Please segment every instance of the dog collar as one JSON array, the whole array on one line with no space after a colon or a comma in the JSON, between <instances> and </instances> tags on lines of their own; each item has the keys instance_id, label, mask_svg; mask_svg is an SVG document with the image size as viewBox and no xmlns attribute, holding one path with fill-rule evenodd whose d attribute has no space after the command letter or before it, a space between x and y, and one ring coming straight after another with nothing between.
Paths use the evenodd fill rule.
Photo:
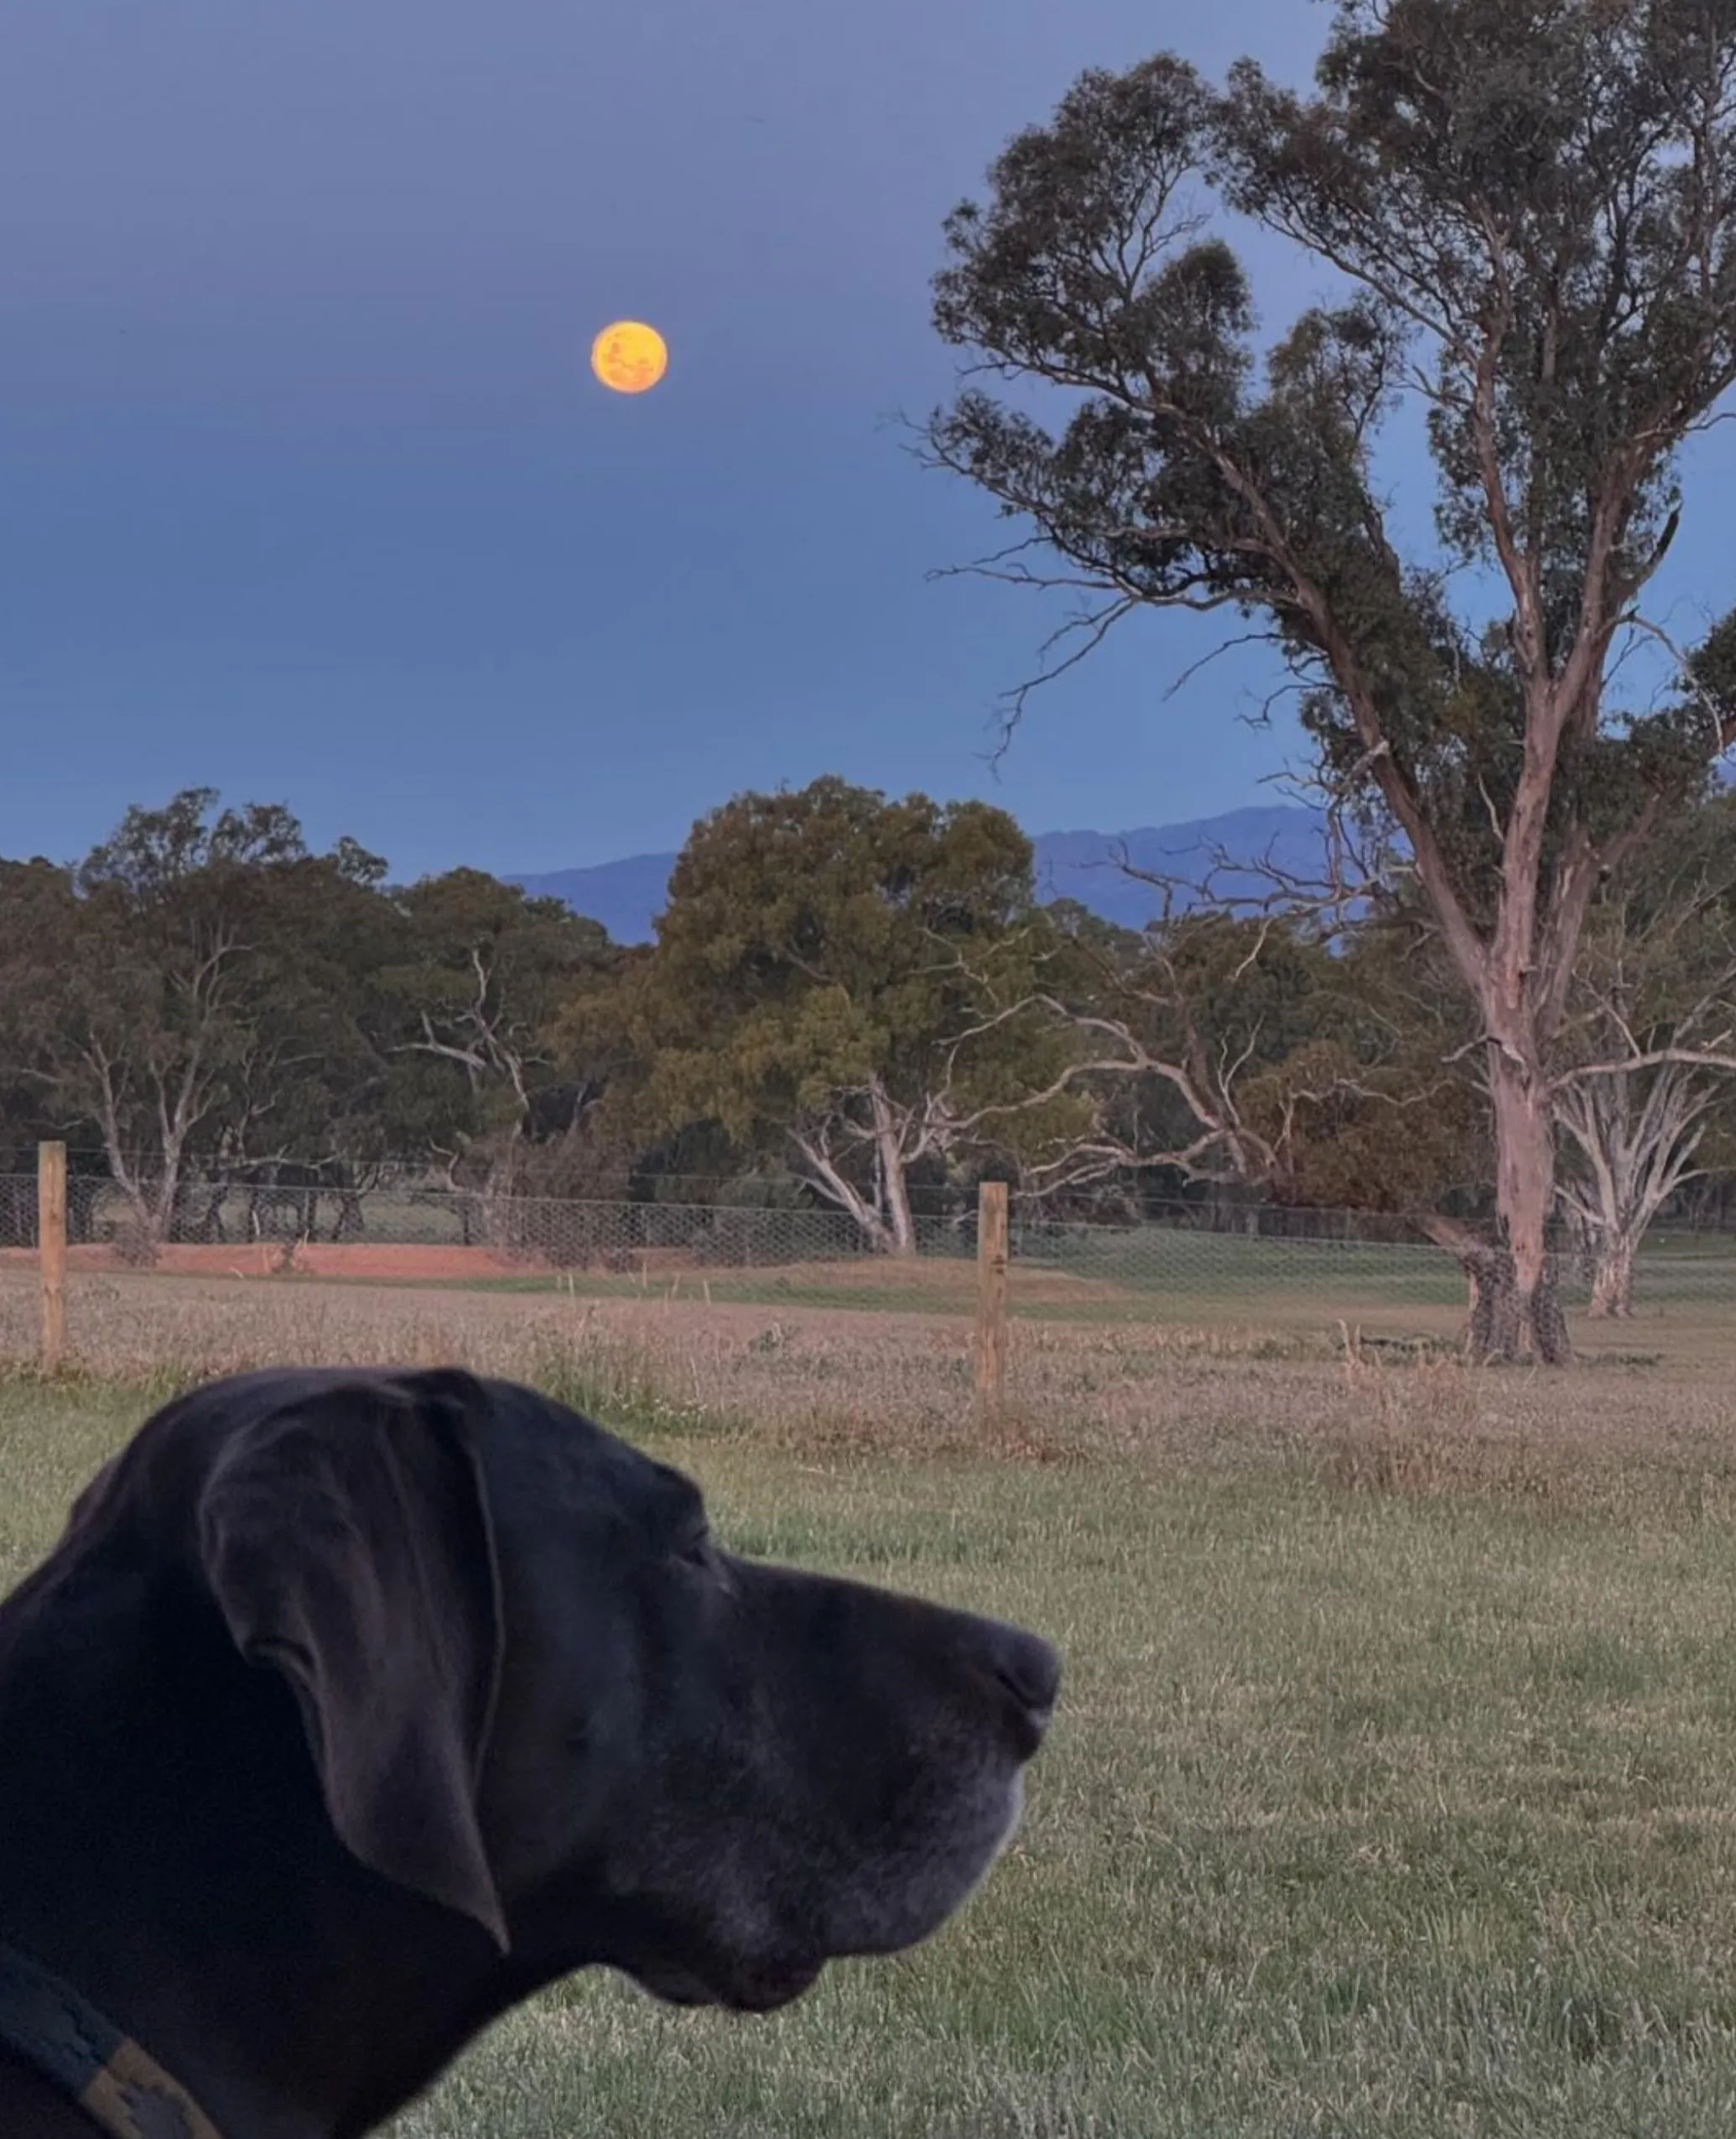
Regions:
<instances>
[{"instance_id":1,"label":"dog collar","mask_svg":"<svg viewBox=\"0 0 1736 2139\"><path fill-rule=\"evenodd\" d=\"M0 2045L8 2048L77 2105L110 2139L221 2139L221 2136L186 2090L71 1986L23 1953L0 1940Z\"/></svg>"}]
</instances>

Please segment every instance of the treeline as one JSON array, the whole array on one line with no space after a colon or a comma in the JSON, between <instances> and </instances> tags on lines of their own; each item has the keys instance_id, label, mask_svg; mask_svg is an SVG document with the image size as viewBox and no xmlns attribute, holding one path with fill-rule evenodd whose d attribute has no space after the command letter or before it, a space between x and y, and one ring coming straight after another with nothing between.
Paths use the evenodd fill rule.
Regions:
<instances>
[{"instance_id":1,"label":"treeline","mask_svg":"<svg viewBox=\"0 0 1736 2139\"><path fill-rule=\"evenodd\" d=\"M868 1248L908 1252L922 1212L967 1209L980 1179L1000 1178L1056 1215L1119 1213L1208 1194L1384 1214L1472 1256L1492 1206L1492 1145L1476 1026L1397 867L1330 900L1286 886L1266 912L1198 904L1136 934L1034 895L1030 842L1005 813L980 804L890 799L827 778L796 794L742 795L697 823L674 871L654 945L616 945L598 924L472 869L394 885L384 861L349 838L318 854L283 806L223 807L208 789L133 810L79 865L0 861L0 1170L27 1171L39 1137L65 1138L75 1171L102 1175L122 1194L138 1246L209 1232L223 1184L318 1182L338 1194L339 1221L381 1168L408 1164L483 1197L749 1199L843 1210ZM1602 887L1576 971L1573 1054L1557 1094L1562 1219L1593 1252L1601 1308L1624 1311L1636 1244L1660 1210L1728 1163L1728 1023L1736 989L1729 802L1720 796L1691 810L1644 875Z\"/></svg>"}]
</instances>

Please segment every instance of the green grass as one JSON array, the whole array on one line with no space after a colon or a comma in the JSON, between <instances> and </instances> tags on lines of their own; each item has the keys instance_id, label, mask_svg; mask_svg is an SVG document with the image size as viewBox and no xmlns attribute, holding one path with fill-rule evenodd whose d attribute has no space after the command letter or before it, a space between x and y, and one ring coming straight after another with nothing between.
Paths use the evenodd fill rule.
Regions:
<instances>
[{"instance_id":1,"label":"green grass","mask_svg":"<svg viewBox=\"0 0 1736 2139\"><path fill-rule=\"evenodd\" d=\"M1110 1455L1049 1466L951 1455L944 1463L762 1446L741 1434L687 1431L647 1387L614 1391L615 1419L701 1477L722 1534L738 1545L1018 1616L1058 1639L1069 1665L1062 1715L1035 1769L1025 1835L959 1919L910 1957L836 1969L795 2009L765 2021L666 2012L610 1977L576 1978L507 2021L395 2129L398 2139L1271 2139L1299 2134L1726 2139L1736 2107L1736 1569L1728 1453L1665 1460L1599 1449L1458 1474L1276 1447L1259 1436L1161 1462ZM49 1543L75 1487L163 1392L96 1382L54 1388L0 1378L0 1585Z\"/></svg>"},{"instance_id":2,"label":"green grass","mask_svg":"<svg viewBox=\"0 0 1736 2139\"><path fill-rule=\"evenodd\" d=\"M1205 1324L1233 1316L1316 1321L1377 1317L1411 1309L1461 1314L1466 1284L1452 1256L1428 1245L1270 1238L1149 1227L1131 1232L1105 1227L1015 1246L1010 1312L1019 1319L1111 1325L1163 1314ZM645 1298L860 1312L954 1313L969 1309L975 1265L965 1254L930 1254L906 1267L870 1257L774 1261L782 1244L768 1233L760 1263L700 1265L643 1277L592 1268L527 1270L487 1276L372 1278L364 1282L403 1290L564 1294L583 1300ZM1717 1236L1672 1236L1647 1242L1635 1276L1635 1306L1639 1315L1736 1309L1736 1248ZM1583 1274L1569 1270L1562 1288L1565 1304L1581 1309L1589 1296ZM382 1240L416 1240L412 1231L390 1231ZM284 1284L322 1281L286 1276Z\"/></svg>"}]
</instances>

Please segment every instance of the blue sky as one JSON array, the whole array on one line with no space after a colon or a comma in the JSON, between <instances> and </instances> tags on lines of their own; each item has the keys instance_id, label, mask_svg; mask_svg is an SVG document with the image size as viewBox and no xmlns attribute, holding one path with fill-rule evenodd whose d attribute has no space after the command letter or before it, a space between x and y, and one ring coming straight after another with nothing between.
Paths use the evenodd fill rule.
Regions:
<instances>
[{"instance_id":1,"label":"blue sky","mask_svg":"<svg viewBox=\"0 0 1736 2139\"><path fill-rule=\"evenodd\" d=\"M964 487L913 466L892 419L945 398L954 373L928 322L942 219L1013 130L1043 117L1079 70L1173 45L1213 73L1250 48L1275 71L1301 75L1328 21L1311 0L1170 13L1123 0L883 0L869 10L792 0L647 0L614 11L570 0L304 0L269 7L202 0L9 0L0 17L0 853L79 854L133 802L195 783L295 807L318 842L351 831L407 875L460 863L533 872L678 845L695 814L736 791L838 773L885 788L998 799L1033 830L1174 820L1256 800L1289 744L1240 723L1261 678L1255 660L1224 661L1165 695L1212 637L1179 619L1145 619L1034 705L998 776L986 763L996 695L1026 674L1051 617L1020 593L928 574L988 547L997 527ZM1726 479L1692 497L1671 591L1684 632L1731 598L1715 568L1731 536ZM644 397L609 396L585 367L591 334L621 315L652 320L671 344L668 377ZM1320 291L1260 247L1262 295L1275 320ZM1696 456L1729 476L1731 450L1715 439Z\"/></svg>"}]
</instances>

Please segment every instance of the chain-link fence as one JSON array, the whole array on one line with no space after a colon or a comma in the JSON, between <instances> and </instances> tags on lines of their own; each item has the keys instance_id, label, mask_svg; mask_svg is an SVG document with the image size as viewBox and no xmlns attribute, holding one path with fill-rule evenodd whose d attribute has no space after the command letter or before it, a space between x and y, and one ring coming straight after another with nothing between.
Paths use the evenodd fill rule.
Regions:
<instances>
[{"instance_id":1,"label":"chain-link fence","mask_svg":"<svg viewBox=\"0 0 1736 2139\"><path fill-rule=\"evenodd\" d=\"M553 1276L605 1291L627 1285L702 1286L712 1296L835 1298L839 1305L930 1305L964 1282L975 1247L975 1210L916 1219L913 1259L882 1255L843 1210L657 1201L608 1202L497 1195L402 1175L362 1186L299 1177L197 1181L184 1189L166 1225L149 1226L112 1180L75 1174L68 1182L68 1232L74 1267L130 1262L174 1270L229 1267L245 1250L252 1267L299 1267L312 1275L428 1276L484 1282ZM1167 1319L1232 1310L1251 1318L1281 1309L1349 1318L1386 1309L1463 1306L1465 1281L1452 1255L1425 1242L1360 1236L1354 1214L1310 1214L1310 1234L1297 1235L1296 1213L1247 1209L1228 1231L1198 1213L1167 1223L1059 1222L1015 1207L1010 1234L1015 1304L1050 1314L1138 1314ZM1655 1231L1639 1258L1633 1286L1635 1312L1681 1306L1713 1313L1736 1307L1736 1237L1718 1232ZM0 1251L26 1253L35 1246L36 1179L0 1176ZM1590 1259L1565 1250L1557 1256L1557 1279L1569 1306L1588 1298Z\"/></svg>"},{"instance_id":2,"label":"chain-link fence","mask_svg":"<svg viewBox=\"0 0 1736 2139\"><path fill-rule=\"evenodd\" d=\"M145 1243L179 1249L254 1245L462 1249L524 1265L561 1270L632 1272L653 1259L668 1267L760 1267L846 1262L875 1252L861 1227L841 1210L655 1201L593 1201L491 1193L398 1176L361 1186L303 1179L198 1180L181 1190L167 1216L143 1210L107 1178L72 1175L66 1184L68 1242L150 1261ZM0 1248L35 1246L39 1186L35 1175L0 1175ZM914 1220L918 1253L968 1257L975 1252L975 1210L958 1216Z\"/></svg>"}]
</instances>

